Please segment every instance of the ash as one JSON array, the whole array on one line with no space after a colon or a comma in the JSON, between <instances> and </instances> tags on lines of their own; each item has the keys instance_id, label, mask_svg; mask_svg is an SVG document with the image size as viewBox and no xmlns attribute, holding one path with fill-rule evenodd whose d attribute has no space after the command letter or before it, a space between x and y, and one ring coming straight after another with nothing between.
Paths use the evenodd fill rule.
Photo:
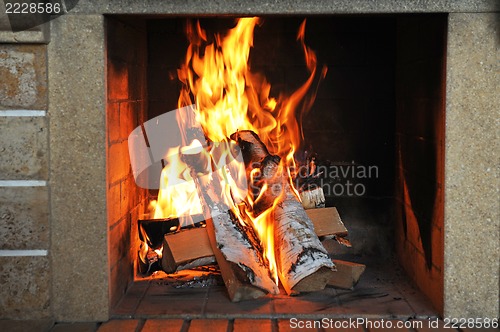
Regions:
<instances>
[{"instance_id":1,"label":"ash","mask_svg":"<svg viewBox=\"0 0 500 332\"><path fill-rule=\"evenodd\" d=\"M178 289L193 288L205 288L211 286L215 286L220 285L220 281L216 277L212 276L206 276L208 277L203 277L199 278L195 277L193 280L185 282L181 282L173 283L172 285L173 287Z\"/></svg>"},{"instance_id":2,"label":"ash","mask_svg":"<svg viewBox=\"0 0 500 332\"><path fill-rule=\"evenodd\" d=\"M171 274L164 274L160 279L156 279L156 283L159 285L169 286L177 289L206 288L212 286L219 286L224 284L219 269L217 265L208 265L188 270L184 270Z\"/></svg>"}]
</instances>

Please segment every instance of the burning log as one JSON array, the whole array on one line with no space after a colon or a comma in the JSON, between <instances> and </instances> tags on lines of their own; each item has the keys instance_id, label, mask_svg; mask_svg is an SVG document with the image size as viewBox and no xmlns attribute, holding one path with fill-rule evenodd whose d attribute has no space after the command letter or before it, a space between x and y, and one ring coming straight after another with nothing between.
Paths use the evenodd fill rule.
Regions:
<instances>
[{"instance_id":1,"label":"burning log","mask_svg":"<svg viewBox=\"0 0 500 332\"><path fill-rule=\"evenodd\" d=\"M334 265L314 231L314 227L305 210L302 206L289 182L288 176L281 174L280 160L278 156L271 155L255 133L251 131L239 131L230 136L238 143L242 151L248 174L252 173L254 169L259 168L262 175L249 187L259 189L259 193L254 193L255 199L253 209L257 216L272 207L272 217L274 221L274 238L276 259L279 278L288 294L304 291L313 291L323 289L331 278L333 273Z\"/></svg>"},{"instance_id":2,"label":"burning log","mask_svg":"<svg viewBox=\"0 0 500 332\"><path fill-rule=\"evenodd\" d=\"M251 230L245 229L234 216L228 207L221 200L221 177L218 171L207 174L206 168L201 166L211 162L203 159L210 158L197 149L182 150L184 160L191 169L192 177L195 181L202 205L207 224L208 237L214 254L218 264L231 301L236 302L260 297L268 293L275 294L279 293L277 286L271 278L267 267L258 246L258 242L253 238Z\"/></svg>"},{"instance_id":3,"label":"burning log","mask_svg":"<svg viewBox=\"0 0 500 332\"><path fill-rule=\"evenodd\" d=\"M333 275L328 284L328 285L344 289L352 289L358 282L362 274L365 270L366 266L362 264L355 263L341 260L333 260L336 266L337 270Z\"/></svg>"}]
</instances>

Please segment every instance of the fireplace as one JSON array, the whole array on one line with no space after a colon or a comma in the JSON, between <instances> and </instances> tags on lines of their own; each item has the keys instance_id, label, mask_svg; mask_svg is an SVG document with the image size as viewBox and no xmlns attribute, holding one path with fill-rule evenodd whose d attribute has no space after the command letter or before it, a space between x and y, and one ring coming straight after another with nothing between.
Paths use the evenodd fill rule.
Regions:
<instances>
[{"instance_id":1,"label":"fireplace","mask_svg":"<svg viewBox=\"0 0 500 332\"><path fill-rule=\"evenodd\" d=\"M346 249L330 244L331 255L351 254L375 262L369 269L396 254L401 264L438 310L442 307L443 289L443 234L443 183L446 14L423 15L264 17L256 30L249 62L253 73L263 73L271 85L271 96L297 89L307 78L307 68L295 36L300 25L306 19L306 45L316 52L319 67L329 68L327 74L317 88L316 101L303 119L305 140L301 153L315 151L318 167L324 167L322 182L328 205L337 207L349 229L354 248ZM196 20L208 34L226 30L234 26L235 18L135 18L111 15L107 20L107 73L108 196L110 236L111 303L117 305L134 278L139 280L136 255L139 250L138 219L147 212L149 201L156 198L157 192L144 190L137 186L131 173L127 138L131 131L147 121L176 108L181 88L176 74L187 48L186 25ZM122 304L117 311L123 314Z\"/></svg>"},{"instance_id":2,"label":"fireplace","mask_svg":"<svg viewBox=\"0 0 500 332\"><path fill-rule=\"evenodd\" d=\"M25 317L53 317L58 320L105 320L112 315L130 316L133 311L118 306L125 297L136 291L141 296L142 281L137 281L135 261L138 249L137 221L146 210L153 193L136 186L128 159L127 138L131 131L149 119L177 108L178 82L169 78L186 48L182 27L186 17L199 18L208 25L230 25L231 17L210 17L218 13L237 15L263 14L265 22L256 34L253 68L265 73L276 92L304 79L303 60L292 56L297 25L307 16L306 43L318 53L319 63L328 65L328 74L319 86L317 98L304 123L305 137L319 156L340 172L356 167L376 167L377 172L368 177L346 175L336 179L327 195L327 204L337 207L349 231L353 247L349 254L385 260L395 255L406 276L432 304L433 309L421 315L492 316L498 309L498 258L485 256L480 249L472 249L464 218L481 220L473 231L485 236L483 249L498 253L498 233L495 229L495 203L486 197L494 196L493 180L494 158L487 148L494 131L489 120L494 112L494 97L486 87L493 85L479 72L491 70L490 48L495 42L495 14L472 14L466 12L495 11L494 5L483 4L484 8L460 7L433 9L413 8L414 14L403 8L375 10L307 7L283 14L274 4L251 9L215 7L208 10L164 7L138 17L139 9L99 9L97 15L87 2L82 2L73 15L65 15L51 22L51 31L41 30L30 43L43 43L48 55L48 103L42 98L28 105L5 105L0 115L12 122L10 110L40 111L27 114L51 130L47 136L50 161L49 171L23 176L7 173L1 186L12 186L12 181L28 181L31 192L43 192L50 205L50 244L39 243L35 249L49 249L45 254L15 258L32 265L41 264L40 288L46 303L38 307L12 302L6 316L18 315L26 306ZM460 72L469 72L462 62L473 49L479 53L471 65L476 70L467 77ZM481 188L473 187L463 181L468 171L481 183ZM482 284L472 286L466 274L485 276ZM477 93L469 94L463 84L468 81L477 86ZM349 195L347 181L360 185L355 195ZM470 130L468 107L474 105L473 125ZM475 152L463 152L472 141L478 147ZM8 192L29 190L16 184ZM204 296L195 290L189 295L198 300ZM464 204L463 191L474 203ZM30 53L29 45L13 47ZM467 34L471 26L480 36ZM5 251L32 248L4 247ZM319 297L324 300L333 294L324 293ZM460 266L463 259L471 262L466 266ZM46 93L42 84L37 93ZM465 301L464 293L474 300ZM403 317L396 309L394 316Z\"/></svg>"}]
</instances>

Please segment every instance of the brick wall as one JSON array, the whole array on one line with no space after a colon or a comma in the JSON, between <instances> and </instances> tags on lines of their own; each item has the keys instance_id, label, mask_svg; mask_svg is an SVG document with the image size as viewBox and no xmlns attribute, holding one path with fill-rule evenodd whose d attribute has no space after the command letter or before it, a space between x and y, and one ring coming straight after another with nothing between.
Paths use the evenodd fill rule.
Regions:
<instances>
[{"instance_id":1,"label":"brick wall","mask_svg":"<svg viewBox=\"0 0 500 332\"><path fill-rule=\"evenodd\" d=\"M107 182L108 192L107 196L109 237L110 291L110 304L111 308L116 304L124 293L134 274L133 268L137 253L137 221L140 215L144 213L146 192L136 186L131 169L128 147L128 136L132 130L144 122L146 111L146 57L147 51L145 33L145 26L138 21L133 24L128 23L126 19L109 18L107 22L107 61L108 65L107 78L107 140L108 144L107 153Z\"/></svg>"},{"instance_id":2,"label":"brick wall","mask_svg":"<svg viewBox=\"0 0 500 332\"><path fill-rule=\"evenodd\" d=\"M446 15L441 15L433 16L406 16L398 19L397 95L396 140L396 243L400 260L408 274L431 300L436 308L441 311L443 307L443 265L444 153L445 82L446 32Z\"/></svg>"},{"instance_id":3,"label":"brick wall","mask_svg":"<svg viewBox=\"0 0 500 332\"><path fill-rule=\"evenodd\" d=\"M16 34L9 31L11 26L1 26L0 31L0 318L31 319L51 317L51 301L50 286L51 274L49 252L50 245L48 168L49 160L47 101L47 32L44 26Z\"/></svg>"}]
</instances>

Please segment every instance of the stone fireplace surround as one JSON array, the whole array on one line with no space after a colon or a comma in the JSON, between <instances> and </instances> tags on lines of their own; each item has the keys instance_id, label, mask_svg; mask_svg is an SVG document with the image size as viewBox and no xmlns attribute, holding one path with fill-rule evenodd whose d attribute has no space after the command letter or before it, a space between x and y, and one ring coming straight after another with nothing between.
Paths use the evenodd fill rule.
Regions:
<instances>
[{"instance_id":1,"label":"stone fireplace surround","mask_svg":"<svg viewBox=\"0 0 500 332\"><path fill-rule=\"evenodd\" d=\"M445 145L443 302L442 315L450 317L497 317L499 290L499 243L498 174L495 153L498 149L497 125L499 97L494 90L498 81L494 69L499 51L498 6L495 1L416 3L409 1L383 1L370 3L345 1L294 3L286 1L217 2L197 3L182 2L141 4L125 1L106 2L80 1L72 12L32 31L14 34L7 31L0 32L0 56L14 60L20 69L17 86L10 86L2 74L0 81L0 122L2 126L1 149L9 157L0 162L1 209L14 206L8 213L19 222L15 229L30 233L20 239L0 233L0 245L2 266L0 270L2 318L18 318L31 319L51 317L59 321L108 320L112 306L111 273L108 262L115 249L110 246L108 213L113 207L108 205L107 170L106 97L105 14L179 14L183 15L228 14L317 14L448 13L446 85L446 141ZM8 65L0 64L2 71Z\"/></svg>"}]
</instances>

